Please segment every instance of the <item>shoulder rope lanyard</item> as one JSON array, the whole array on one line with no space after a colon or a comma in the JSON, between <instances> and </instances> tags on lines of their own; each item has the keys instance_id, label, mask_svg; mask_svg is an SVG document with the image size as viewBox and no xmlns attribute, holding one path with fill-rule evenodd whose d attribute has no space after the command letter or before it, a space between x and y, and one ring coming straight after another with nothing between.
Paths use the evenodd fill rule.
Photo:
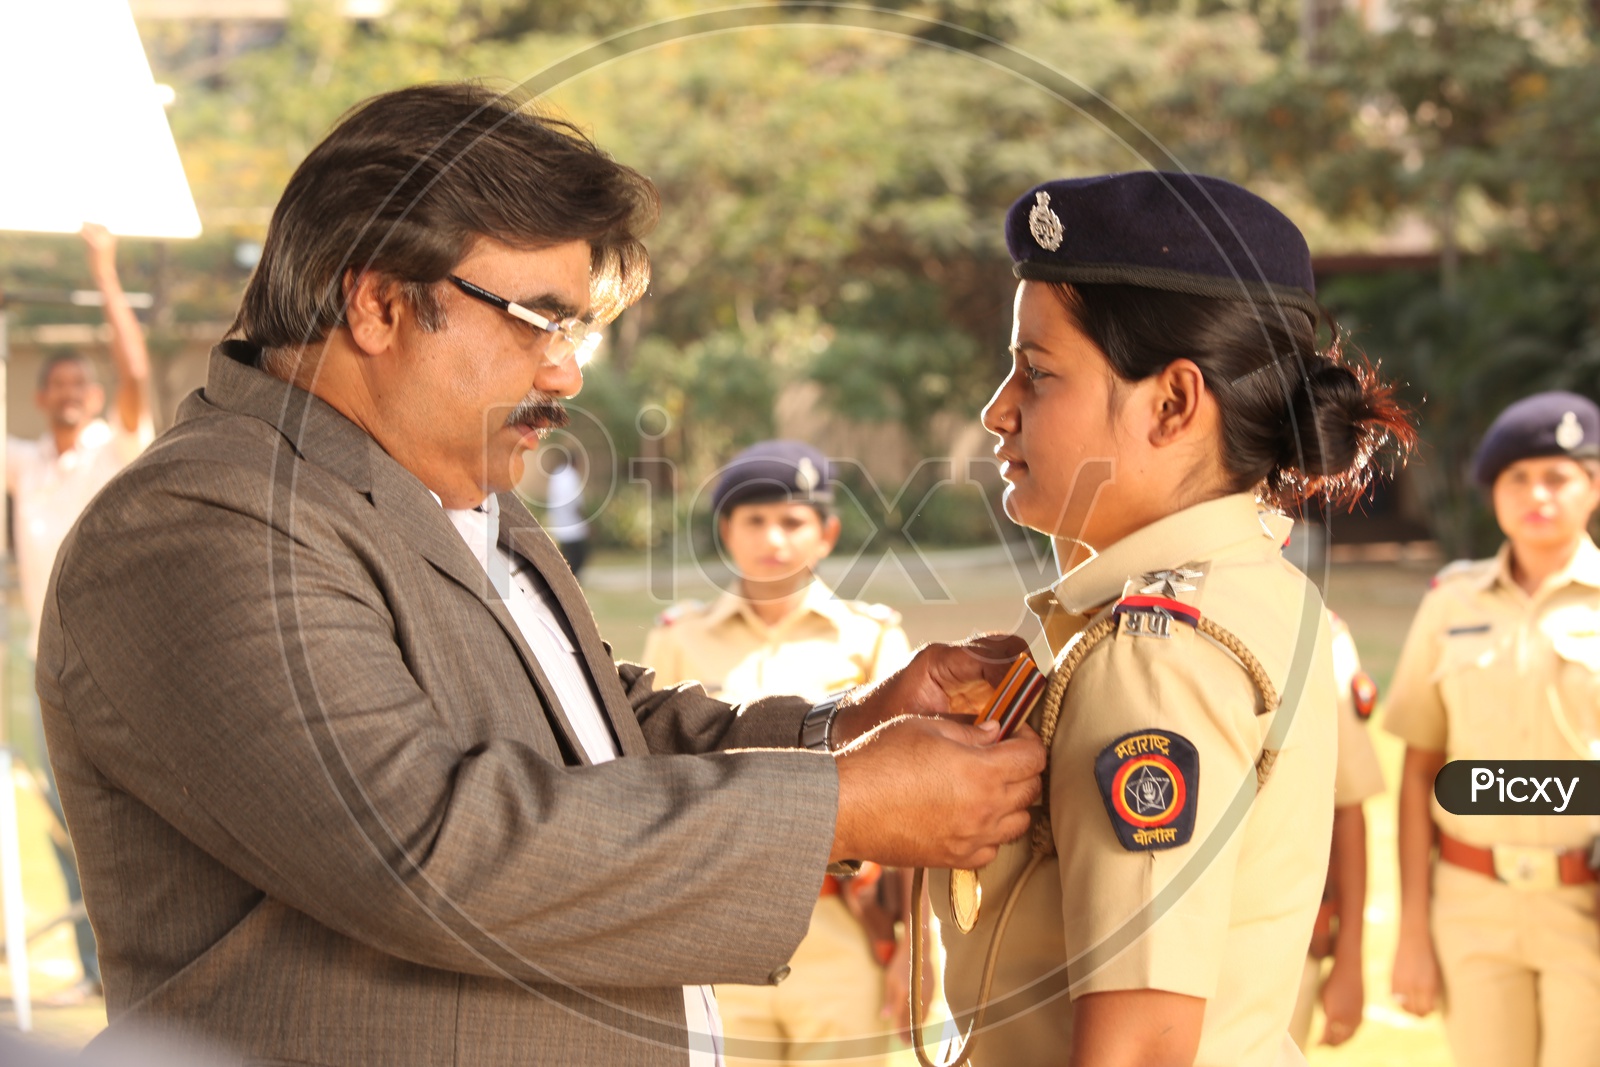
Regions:
<instances>
[{"instance_id":1,"label":"shoulder rope lanyard","mask_svg":"<svg viewBox=\"0 0 1600 1067\"><path fill-rule=\"evenodd\" d=\"M1049 816L1048 764L1042 780L1042 808L1031 827L1031 858L1009 891L999 914L981 974L976 1011L968 1034L955 1058L940 1066L932 1058L925 1048L925 1016L921 994L924 965L922 907L925 889L926 868L915 869L909 915L911 946L911 1004L913 1045L921 1067L963 1067L971 1057L985 1021L1002 941L1021 892L1042 861L1056 852ZM1051 749L1067 687L1086 655L1117 630L1117 617L1109 616L1096 621L1070 641L1057 657L1043 701L1039 733L1047 754ZM1231 653L1245 669L1262 698L1262 715L1276 710L1279 699L1274 685L1261 664L1236 636L1202 615L1195 627ZM1264 754L1257 770L1263 784L1276 753Z\"/></svg>"}]
</instances>

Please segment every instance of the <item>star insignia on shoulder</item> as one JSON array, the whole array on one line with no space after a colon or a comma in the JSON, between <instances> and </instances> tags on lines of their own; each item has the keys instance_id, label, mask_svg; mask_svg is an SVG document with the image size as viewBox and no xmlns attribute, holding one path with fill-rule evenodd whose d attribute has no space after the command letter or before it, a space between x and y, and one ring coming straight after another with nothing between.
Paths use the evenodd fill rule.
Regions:
<instances>
[{"instance_id":1,"label":"star insignia on shoulder","mask_svg":"<svg viewBox=\"0 0 1600 1067\"><path fill-rule=\"evenodd\" d=\"M1141 594L1172 598L1180 593L1193 592L1197 587L1190 582L1203 576L1203 572L1183 567L1161 570L1142 574L1140 580L1146 583L1140 590Z\"/></svg>"}]
</instances>

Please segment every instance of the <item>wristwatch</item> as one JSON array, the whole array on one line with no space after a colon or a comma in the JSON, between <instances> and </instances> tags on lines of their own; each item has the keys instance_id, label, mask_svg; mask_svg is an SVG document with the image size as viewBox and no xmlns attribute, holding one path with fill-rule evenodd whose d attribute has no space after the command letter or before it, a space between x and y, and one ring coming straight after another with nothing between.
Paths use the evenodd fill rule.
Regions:
<instances>
[{"instance_id":1,"label":"wristwatch","mask_svg":"<svg viewBox=\"0 0 1600 1067\"><path fill-rule=\"evenodd\" d=\"M840 705L852 690L846 689L831 694L812 706L803 720L800 735L800 747L810 750L824 752L833 752L831 734L832 726Z\"/></svg>"}]
</instances>

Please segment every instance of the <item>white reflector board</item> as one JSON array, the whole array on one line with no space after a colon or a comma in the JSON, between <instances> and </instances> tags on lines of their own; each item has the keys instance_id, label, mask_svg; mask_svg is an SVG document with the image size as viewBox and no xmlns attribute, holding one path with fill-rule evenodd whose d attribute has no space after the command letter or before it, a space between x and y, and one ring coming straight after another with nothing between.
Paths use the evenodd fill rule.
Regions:
<instances>
[{"instance_id":1,"label":"white reflector board","mask_svg":"<svg viewBox=\"0 0 1600 1067\"><path fill-rule=\"evenodd\" d=\"M0 230L75 232L86 222L99 222L118 235L191 239L201 233L201 224L127 0L0 0Z\"/></svg>"}]
</instances>

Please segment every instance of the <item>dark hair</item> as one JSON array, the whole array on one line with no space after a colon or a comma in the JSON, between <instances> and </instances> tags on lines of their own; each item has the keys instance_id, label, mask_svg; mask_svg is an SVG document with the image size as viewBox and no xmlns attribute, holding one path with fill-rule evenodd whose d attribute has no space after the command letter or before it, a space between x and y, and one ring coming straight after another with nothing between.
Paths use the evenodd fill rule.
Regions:
<instances>
[{"instance_id":1,"label":"dark hair","mask_svg":"<svg viewBox=\"0 0 1600 1067\"><path fill-rule=\"evenodd\" d=\"M1161 291L1127 284L1051 285L1077 326L1102 350L1116 375L1126 382L1146 379L1181 357L1196 363L1221 409L1223 463L1232 480L1232 491L1256 490L1264 501L1289 511L1314 495L1335 504L1354 506L1370 484L1378 452L1390 447L1402 460L1416 440L1410 415L1365 360L1353 364L1346 357L1346 340L1336 331L1329 347L1318 350L1315 323L1298 308Z\"/></svg>"},{"instance_id":2,"label":"dark hair","mask_svg":"<svg viewBox=\"0 0 1600 1067\"><path fill-rule=\"evenodd\" d=\"M597 318L607 322L643 294L649 282L649 261L641 239L657 218L659 200L649 179L605 155L571 123L528 110L522 101L471 83L416 86L371 98L347 114L297 168L274 212L262 252L229 332L268 349L296 349L323 338L344 322L346 272L375 271L399 281L425 329L443 324L431 287L445 279L476 237L484 236L527 249L582 239L592 246L592 298Z\"/></svg>"},{"instance_id":3,"label":"dark hair","mask_svg":"<svg viewBox=\"0 0 1600 1067\"><path fill-rule=\"evenodd\" d=\"M67 364L77 364L82 366L90 382L98 385L98 373L92 361L82 353L68 350L51 352L41 363L37 377L37 389L42 390L47 386L50 375L59 366Z\"/></svg>"}]
</instances>

